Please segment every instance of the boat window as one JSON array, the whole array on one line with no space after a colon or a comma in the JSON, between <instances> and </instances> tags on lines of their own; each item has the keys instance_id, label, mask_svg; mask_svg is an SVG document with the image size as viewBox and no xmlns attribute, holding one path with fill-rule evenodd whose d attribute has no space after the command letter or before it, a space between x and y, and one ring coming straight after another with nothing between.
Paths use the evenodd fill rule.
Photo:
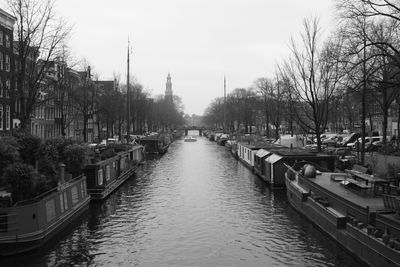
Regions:
<instances>
[{"instance_id":1,"label":"boat window","mask_svg":"<svg viewBox=\"0 0 400 267\"><path fill-rule=\"evenodd\" d=\"M55 202L53 197L52 199L48 200L45 204L46 212L47 222L49 222L55 218L56 217L55 210Z\"/></svg>"},{"instance_id":2,"label":"boat window","mask_svg":"<svg viewBox=\"0 0 400 267\"><path fill-rule=\"evenodd\" d=\"M83 199L85 195L84 189L83 186L84 183L80 183L81 197Z\"/></svg>"},{"instance_id":3,"label":"boat window","mask_svg":"<svg viewBox=\"0 0 400 267\"><path fill-rule=\"evenodd\" d=\"M76 185L71 188L71 193L72 203L74 206L77 202L78 203L79 200L77 187Z\"/></svg>"},{"instance_id":4,"label":"boat window","mask_svg":"<svg viewBox=\"0 0 400 267\"><path fill-rule=\"evenodd\" d=\"M64 201L63 194L61 194L59 195L60 205L60 212L63 213L65 209L64 206Z\"/></svg>"},{"instance_id":5,"label":"boat window","mask_svg":"<svg viewBox=\"0 0 400 267\"><path fill-rule=\"evenodd\" d=\"M108 181L109 180L111 175L110 174L110 166L108 165L106 165L106 180Z\"/></svg>"},{"instance_id":6,"label":"boat window","mask_svg":"<svg viewBox=\"0 0 400 267\"><path fill-rule=\"evenodd\" d=\"M65 210L68 210L69 207L68 206L67 192L64 192L63 195L64 202L64 206Z\"/></svg>"},{"instance_id":7,"label":"boat window","mask_svg":"<svg viewBox=\"0 0 400 267\"><path fill-rule=\"evenodd\" d=\"M7 232L8 230L8 214L6 213L0 213L0 232Z\"/></svg>"},{"instance_id":8,"label":"boat window","mask_svg":"<svg viewBox=\"0 0 400 267\"><path fill-rule=\"evenodd\" d=\"M83 182L82 185L83 190L84 194L82 195L86 196L87 191L86 186L86 182Z\"/></svg>"},{"instance_id":9,"label":"boat window","mask_svg":"<svg viewBox=\"0 0 400 267\"><path fill-rule=\"evenodd\" d=\"M98 178L97 176L98 180L98 185L103 185L103 171L104 170L100 169L98 171Z\"/></svg>"}]
</instances>

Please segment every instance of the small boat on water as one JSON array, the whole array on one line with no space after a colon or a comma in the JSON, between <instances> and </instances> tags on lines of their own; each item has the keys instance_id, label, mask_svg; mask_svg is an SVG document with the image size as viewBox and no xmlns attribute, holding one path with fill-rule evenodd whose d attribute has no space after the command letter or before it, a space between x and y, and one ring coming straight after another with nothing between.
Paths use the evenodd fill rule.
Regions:
<instances>
[{"instance_id":1,"label":"small boat on water","mask_svg":"<svg viewBox=\"0 0 400 267\"><path fill-rule=\"evenodd\" d=\"M285 175L288 200L291 206L351 253L370 266L378 267L385 266L400 266L400 190L398 185L393 185L393 181L376 177L357 170L348 170L342 173L319 171L312 165L305 162L298 162L292 166L286 165L288 169Z\"/></svg>"},{"instance_id":2,"label":"small boat on water","mask_svg":"<svg viewBox=\"0 0 400 267\"><path fill-rule=\"evenodd\" d=\"M77 217L87 209L89 204L90 198L86 190L86 177L81 175L71 180L66 182L51 190L31 199L13 203L11 197L4 193L0 197L0 256L7 256L25 252L38 248L68 225L73 219Z\"/></svg>"},{"instance_id":3,"label":"small boat on water","mask_svg":"<svg viewBox=\"0 0 400 267\"><path fill-rule=\"evenodd\" d=\"M197 140L195 137L191 136L187 137L185 137L184 142L196 142Z\"/></svg>"},{"instance_id":4,"label":"small boat on water","mask_svg":"<svg viewBox=\"0 0 400 267\"><path fill-rule=\"evenodd\" d=\"M86 165L83 171L86 177L87 186L87 190L93 200L102 200L134 174L138 166L144 159L144 147L140 145L123 145L128 147L126 147L116 151L115 154L108 158L97 161L93 161L93 163Z\"/></svg>"}]
</instances>

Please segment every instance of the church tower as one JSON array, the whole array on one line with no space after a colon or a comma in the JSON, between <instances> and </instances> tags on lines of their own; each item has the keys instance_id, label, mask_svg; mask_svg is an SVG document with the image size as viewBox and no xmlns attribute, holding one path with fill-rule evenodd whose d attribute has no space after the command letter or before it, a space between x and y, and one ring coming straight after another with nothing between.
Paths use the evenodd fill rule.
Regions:
<instances>
[{"instance_id":1,"label":"church tower","mask_svg":"<svg viewBox=\"0 0 400 267\"><path fill-rule=\"evenodd\" d=\"M165 100L172 102L173 102L173 98L172 85L170 73L168 73L166 85L165 96Z\"/></svg>"}]
</instances>

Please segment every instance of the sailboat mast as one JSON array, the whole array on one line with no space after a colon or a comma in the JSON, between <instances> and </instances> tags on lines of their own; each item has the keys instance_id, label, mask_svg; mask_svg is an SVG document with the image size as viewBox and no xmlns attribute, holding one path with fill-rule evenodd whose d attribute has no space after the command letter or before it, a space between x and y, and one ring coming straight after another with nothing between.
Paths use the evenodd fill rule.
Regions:
<instances>
[{"instance_id":1,"label":"sailboat mast","mask_svg":"<svg viewBox=\"0 0 400 267\"><path fill-rule=\"evenodd\" d=\"M128 41L127 58L127 143L129 143L130 139L130 85L129 81L130 79L129 74L130 62L130 48L129 39L128 37Z\"/></svg>"}]
</instances>

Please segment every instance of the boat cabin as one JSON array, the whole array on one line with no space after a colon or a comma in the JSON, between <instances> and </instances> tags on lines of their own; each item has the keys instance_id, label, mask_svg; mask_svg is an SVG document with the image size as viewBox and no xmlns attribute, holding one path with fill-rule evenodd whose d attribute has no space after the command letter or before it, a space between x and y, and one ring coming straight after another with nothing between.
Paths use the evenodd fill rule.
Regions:
<instances>
[{"instance_id":1,"label":"boat cabin","mask_svg":"<svg viewBox=\"0 0 400 267\"><path fill-rule=\"evenodd\" d=\"M170 140L167 140L162 134L158 134L156 135L152 135L144 137L140 139L140 143L145 149L145 153L154 154L163 154L167 152L169 146Z\"/></svg>"},{"instance_id":2,"label":"boat cabin","mask_svg":"<svg viewBox=\"0 0 400 267\"><path fill-rule=\"evenodd\" d=\"M238 142L237 147L237 152L239 161L240 160L248 167L253 170L255 166L256 158L256 154L260 149L264 149L268 151L272 149L278 149L285 148L284 146L273 144L266 142L252 142L248 141L250 142Z\"/></svg>"},{"instance_id":3,"label":"boat cabin","mask_svg":"<svg viewBox=\"0 0 400 267\"><path fill-rule=\"evenodd\" d=\"M87 178L87 188L92 199L102 199L109 195L109 194L133 174L139 163L143 161L143 146L135 146L125 151L120 151L114 156L85 166L84 171Z\"/></svg>"},{"instance_id":4,"label":"boat cabin","mask_svg":"<svg viewBox=\"0 0 400 267\"><path fill-rule=\"evenodd\" d=\"M285 164L291 166L297 162L304 161L312 162L317 164L328 171L334 171L335 167L335 156L322 154L318 154L307 151L303 149L292 149L287 148L283 149L275 149L275 151L265 158L263 162L264 166L262 169L262 176L265 181L270 184L271 187L285 187L285 173L287 169Z\"/></svg>"}]
</instances>

